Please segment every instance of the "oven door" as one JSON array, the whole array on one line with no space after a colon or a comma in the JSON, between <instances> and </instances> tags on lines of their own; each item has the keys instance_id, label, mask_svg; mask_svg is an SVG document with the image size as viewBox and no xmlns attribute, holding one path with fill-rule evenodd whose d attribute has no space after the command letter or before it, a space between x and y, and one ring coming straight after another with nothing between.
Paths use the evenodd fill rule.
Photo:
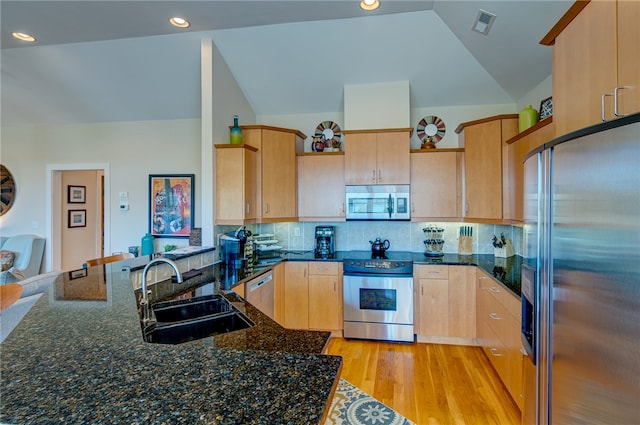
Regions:
<instances>
[{"instance_id":1,"label":"oven door","mask_svg":"<svg viewBox=\"0 0 640 425\"><path fill-rule=\"evenodd\" d=\"M343 277L344 305L344 322L358 322L413 325L413 277L403 277L367 275L355 276L348 275Z\"/></svg>"}]
</instances>

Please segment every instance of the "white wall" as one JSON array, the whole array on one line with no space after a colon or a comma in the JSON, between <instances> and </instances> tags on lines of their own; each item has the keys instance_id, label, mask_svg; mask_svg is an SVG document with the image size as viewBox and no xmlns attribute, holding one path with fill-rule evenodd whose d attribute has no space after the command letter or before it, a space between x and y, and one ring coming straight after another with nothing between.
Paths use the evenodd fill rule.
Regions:
<instances>
[{"instance_id":1,"label":"white wall","mask_svg":"<svg viewBox=\"0 0 640 425\"><path fill-rule=\"evenodd\" d=\"M196 174L196 205L195 224L198 228L202 220L197 207L202 201L199 188L201 171L200 150L200 120L183 120L100 123L93 124L28 127L3 127L0 155L3 163L12 173L17 184L16 201L11 210L0 218L0 226L3 236L29 232L45 237L47 225L46 220L46 170L47 164L108 163L110 167L109 217L110 221L110 246L105 247L106 252L127 251L130 245L140 245L140 239L148 229L148 174L177 173ZM118 194L121 190L129 193L130 211L118 211ZM157 241L158 246L167 243L186 245L186 239L163 239Z\"/></svg>"}]
</instances>

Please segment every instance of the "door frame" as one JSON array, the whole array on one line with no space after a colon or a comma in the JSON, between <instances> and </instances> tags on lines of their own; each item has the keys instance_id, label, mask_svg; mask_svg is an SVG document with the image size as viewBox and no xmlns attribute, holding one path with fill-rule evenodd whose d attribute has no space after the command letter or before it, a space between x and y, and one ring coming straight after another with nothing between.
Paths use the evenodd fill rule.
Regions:
<instances>
[{"instance_id":1,"label":"door frame","mask_svg":"<svg viewBox=\"0 0 640 425\"><path fill-rule=\"evenodd\" d=\"M80 163L76 164L46 164L46 213L45 217L46 227L46 239L49 243L45 244L45 259L48 270L57 270L61 269L61 243L62 219L60 219L64 194L60 184L61 176L61 172L68 171L88 170L101 171L104 177L104 193L102 201L102 206L104 217L103 228L104 246L103 248L104 252L111 252L110 242L110 171L108 163Z\"/></svg>"}]
</instances>

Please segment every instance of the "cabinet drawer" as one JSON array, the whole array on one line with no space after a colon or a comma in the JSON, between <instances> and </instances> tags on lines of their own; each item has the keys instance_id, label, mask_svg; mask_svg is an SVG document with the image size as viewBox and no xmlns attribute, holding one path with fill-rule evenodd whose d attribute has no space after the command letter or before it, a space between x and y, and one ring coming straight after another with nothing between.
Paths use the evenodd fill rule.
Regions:
<instances>
[{"instance_id":1,"label":"cabinet drawer","mask_svg":"<svg viewBox=\"0 0 640 425\"><path fill-rule=\"evenodd\" d=\"M508 351L502 344L500 340L486 322L479 323L479 332L485 335L486 338L483 342L482 348L502 381L506 386L508 381L509 371L509 360Z\"/></svg>"},{"instance_id":2,"label":"cabinet drawer","mask_svg":"<svg viewBox=\"0 0 640 425\"><path fill-rule=\"evenodd\" d=\"M478 289L484 292L488 292L514 316L521 316L521 304L520 299L499 283L485 273L483 272L479 272L478 280L479 284Z\"/></svg>"},{"instance_id":3,"label":"cabinet drawer","mask_svg":"<svg viewBox=\"0 0 640 425\"><path fill-rule=\"evenodd\" d=\"M449 267L445 265L422 265L417 267L417 278L422 279L448 279L449 273Z\"/></svg>"},{"instance_id":4,"label":"cabinet drawer","mask_svg":"<svg viewBox=\"0 0 640 425\"><path fill-rule=\"evenodd\" d=\"M309 261L309 275L339 275L339 269L340 263L336 262L313 261Z\"/></svg>"},{"instance_id":5,"label":"cabinet drawer","mask_svg":"<svg viewBox=\"0 0 640 425\"><path fill-rule=\"evenodd\" d=\"M506 348L511 333L511 329L518 325L517 324L516 320L503 305L493 299L492 299L488 305L488 309L483 312L484 317L479 317L478 320L485 322L500 339L503 344ZM491 295L485 292L481 295L484 297L491 297Z\"/></svg>"}]
</instances>

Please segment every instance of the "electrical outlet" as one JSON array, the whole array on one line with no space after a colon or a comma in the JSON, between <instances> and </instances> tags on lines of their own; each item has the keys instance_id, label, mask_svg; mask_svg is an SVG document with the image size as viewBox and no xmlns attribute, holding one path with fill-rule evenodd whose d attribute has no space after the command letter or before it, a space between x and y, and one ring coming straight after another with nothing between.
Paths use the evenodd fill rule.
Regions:
<instances>
[{"instance_id":1,"label":"electrical outlet","mask_svg":"<svg viewBox=\"0 0 640 425\"><path fill-rule=\"evenodd\" d=\"M294 229L294 236L298 237L302 236L301 235L300 227L297 227L297 225Z\"/></svg>"}]
</instances>

